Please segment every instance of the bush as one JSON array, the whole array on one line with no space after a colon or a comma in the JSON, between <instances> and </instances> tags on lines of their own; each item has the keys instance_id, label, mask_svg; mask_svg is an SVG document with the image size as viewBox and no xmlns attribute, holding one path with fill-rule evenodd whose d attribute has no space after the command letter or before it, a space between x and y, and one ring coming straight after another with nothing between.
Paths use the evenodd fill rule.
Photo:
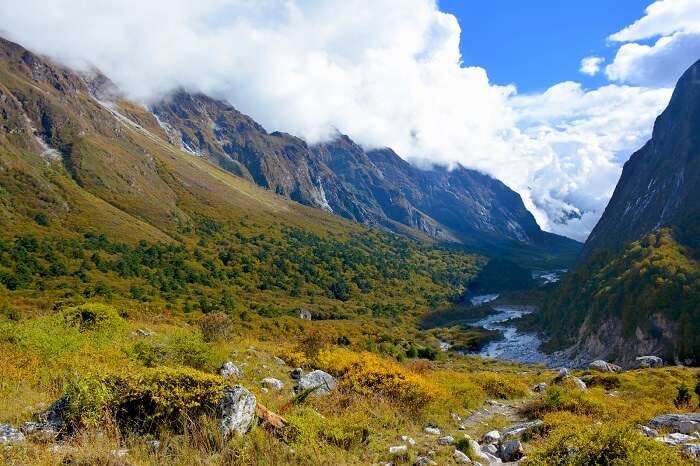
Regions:
<instances>
[{"instance_id":1,"label":"bush","mask_svg":"<svg viewBox=\"0 0 700 466\"><path fill-rule=\"evenodd\" d=\"M596 416L604 413L604 406L599 402L589 398L584 392L576 389L570 390L566 390L561 387L550 387L543 397L534 400L526 407L526 411L531 417L542 418L545 414L553 412L567 412L579 415L592 415Z\"/></svg>"},{"instance_id":2,"label":"bush","mask_svg":"<svg viewBox=\"0 0 700 466\"><path fill-rule=\"evenodd\" d=\"M621 382L619 376L612 374L596 374L583 377L583 381L585 382L588 387L593 387L598 386L602 387L606 390L611 390L620 388Z\"/></svg>"},{"instance_id":3,"label":"bush","mask_svg":"<svg viewBox=\"0 0 700 466\"><path fill-rule=\"evenodd\" d=\"M677 408L681 409L682 408L686 408L690 407L691 401L691 396L689 388L684 384L683 384L678 387L676 396L674 400L674 404Z\"/></svg>"},{"instance_id":4,"label":"bush","mask_svg":"<svg viewBox=\"0 0 700 466\"><path fill-rule=\"evenodd\" d=\"M131 357L147 367L155 367L163 365L174 366L187 366L202 370L213 370L217 365L216 357L210 345L204 342L198 334L179 329L171 333L161 336L153 336L136 343L128 352Z\"/></svg>"},{"instance_id":5,"label":"bush","mask_svg":"<svg viewBox=\"0 0 700 466\"><path fill-rule=\"evenodd\" d=\"M401 365L368 352L356 353L346 349L327 349L320 353L317 359L319 367L341 378L340 385L345 388L364 395L370 395L381 394L401 404L405 407L417 411L436 398L440 391L439 387L420 375L411 372Z\"/></svg>"},{"instance_id":6,"label":"bush","mask_svg":"<svg viewBox=\"0 0 700 466\"><path fill-rule=\"evenodd\" d=\"M68 327L75 328L82 332L110 332L118 328L125 328L125 322L114 307L108 305L96 303L91 303L69 308L62 313L64 323Z\"/></svg>"},{"instance_id":7,"label":"bush","mask_svg":"<svg viewBox=\"0 0 700 466\"><path fill-rule=\"evenodd\" d=\"M228 315L221 313L215 313L201 316L197 322L202 334L204 341L209 342L221 339L225 339L229 337L232 329L232 322Z\"/></svg>"},{"instance_id":8,"label":"bush","mask_svg":"<svg viewBox=\"0 0 700 466\"><path fill-rule=\"evenodd\" d=\"M479 372L474 375L474 379L491 398L504 399L522 398L528 394L529 390L527 385L522 381L520 377L516 375L502 374L491 372Z\"/></svg>"},{"instance_id":9,"label":"bush","mask_svg":"<svg viewBox=\"0 0 700 466\"><path fill-rule=\"evenodd\" d=\"M687 464L673 449L654 440L643 436L635 429L628 426L594 426L588 425L584 427L579 426L566 428L552 434L545 444L523 461L523 466L589 465L646 466L661 464L669 466Z\"/></svg>"},{"instance_id":10,"label":"bush","mask_svg":"<svg viewBox=\"0 0 700 466\"><path fill-rule=\"evenodd\" d=\"M135 428L141 431L154 431L160 428L179 429L177 421L214 412L218 408L226 383L221 377L207 374L191 369L180 369L160 368L151 370L145 370L131 374L91 375L80 378L69 384L67 392L69 403L66 415L68 420L76 426L95 424L115 419L122 427Z\"/></svg>"}]
</instances>

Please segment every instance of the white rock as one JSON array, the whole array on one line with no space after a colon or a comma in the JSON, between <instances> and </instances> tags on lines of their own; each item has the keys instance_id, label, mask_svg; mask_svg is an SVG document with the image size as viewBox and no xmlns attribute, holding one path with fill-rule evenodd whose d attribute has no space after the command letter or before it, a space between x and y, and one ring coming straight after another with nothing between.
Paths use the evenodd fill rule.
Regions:
<instances>
[{"instance_id":1,"label":"white rock","mask_svg":"<svg viewBox=\"0 0 700 466\"><path fill-rule=\"evenodd\" d=\"M390 454L398 456L399 455L403 455L407 453L408 449L407 445L399 445L395 446L391 446L389 449Z\"/></svg>"},{"instance_id":2,"label":"white rock","mask_svg":"<svg viewBox=\"0 0 700 466\"><path fill-rule=\"evenodd\" d=\"M587 390L587 385L580 378L576 377L572 377L572 379L577 388L581 390Z\"/></svg>"},{"instance_id":3,"label":"white rock","mask_svg":"<svg viewBox=\"0 0 700 466\"><path fill-rule=\"evenodd\" d=\"M444 445L451 445L454 443L454 439L453 437L448 435L440 438L436 442L440 445L446 446Z\"/></svg>"},{"instance_id":4,"label":"white rock","mask_svg":"<svg viewBox=\"0 0 700 466\"><path fill-rule=\"evenodd\" d=\"M621 367L614 364L609 363L603 360L595 360L589 364L589 368L595 370L603 372L617 372L621 371Z\"/></svg>"},{"instance_id":5,"label":"white rock","mask_svg":"<svg viewBox=\"0 0 700 466\"><path fill-rule=\"evenodd\" d=\"M429 458L425 456L419 456L414 463L415 466L436 466L437 464L436 462Z\"/></svg>"},{"instance_id":6,"label":"white rock","mask_svg":"<svg viewBox=\"0 0 700 466\"><path fill-rule=\"evenodd\" d=\"M281 380L271 377L266 377L268 378L264 378L261 382L264 387L275 390L280 390L284 388L284 384Z\"/></svg>"},{"instance_id":7,"label":"white rock","mask_svg":"<svg viewBox=\"0 0 700 466\"><path fill-rule=\"evenodd\" d=\"M689 442L694 441L695 437L694 437L679 433L672 433L665 436L656 438L658 440L664 443L671 445L681 445Z\"/></svg>"},{"instance_id":8,"label":"white rock","mask_svg":"<svg viewBox=\"0 0 700 466\"><path fill-rule=\"evenodd\" d=\"M544 392L547 388L547 384L544 382L542 382L537 384L532 388L533 392L538 393Z\"/></svg>"},{"instance_id":9,"label":"white rock","mask_svg":"<svg viewBox=\"0 0 700 466\"><path fill-rule=\"evenodd\" d=\"M224 390L223 397L220 407L221 420L220 425L220 429L223 436L226 437L234 433L243 434L247 433L250 429L255 419L256 405L256 400L255 396L242 386L238 385Z\"/></svg>"},{"instance_id":10,"label":"white rock","mask_svg":"<svg viewBox=\"0 0 700 466\"><path fill-rule=\"evenodd\" d=\"M128 456L129 450L127 449L117 449L115 450L111 450L110 454L111 453L114 456L118 458L126 458L124 457Z\"/></svg>"},{"instance_id":11,"label":"white rock","mask_svg":"<svg viewBox=\"0 0 700 466\"><path fill-rule=\"evenodd\" d=\"M683 434L690 435L696 432L700 432L700 422L696 422L691 420L681 420L679 423L679 432Z\"/></svg>"},{"instance_id":12,"label":"white rock","mask_svg":"<svg viewBox=\"0 0 700 466\"><path fill-rule=\"evenodd\" d=\"M23 441L25 438L23 434L18 430L14 428L7 424L0 424L0 445L7 445Z\"/></svg>"},{"instance_id":13,"label":"white rock","mask_svg":"<svg viewBox=\"0 0 700 466\"><path fill-rule=\"evenodd\" d=\"M471 460L466 454L461 451L457 449L455 449L453 455L454 461L460 464L472 464Z\"/></svg>"},{"instance_id":14,"label":"white rock","mask_svg":"<svg viewBox=\"0 0 700 466\"><path fill-rule=\"evenodd\" d=\"M569 375L569 370L566 368L561 368L559 371L558 376L559 378L563 378Z\"/></svg>"},{"instance_id":15,"label":"white rock","mask_svg":"<svg viewBox=\"0 0 700 466\"><path fill-rule=\"evenodd\" d=\"M660 367L664 366L664 361L660 358L656 356L641 356L636 358L637 367L641 368Z\"/></svg>"},{"instance_id":16,"label":"white rock","mask_svg":"<svg viewBox=\"0 0 700 466\"><path fill-rule=\"evenodd\" d=\"M236 366L233 362L229 361L224 363L221 368L219 372L221 376L225 378L229 378L233 377L238 378L242 377L243 374L242 369Z\"/></svg>"},{"instance_id":17,"label":"white rock","mask_svg":"<svg viewBox=\"0 0 700 466\"><path fill-rule=\"evenodd\" d=\"M659 436L660 435L658 431L649 427L642 425L638 425L638 427L642 434L650 438L655 438Z\"/></svg>"},{"instance_id":18,"label":"white rock","mask_svg":"<svg viewBox=\"0 0 700 466\"><path fill-rule=\"evenodd\" d=\"M328 395L336 386L336 381L334 377L323 371L319 370L315 370L301 377L299 381L299 389L304 390L315 388L313 395Z\"/></svg>"},{"instance_id":19,"label":"white rock","mask_svg":"<svg viewBox=\"0 0 700 466\"><path fill-rule=\"evenodd\" d=\"M675 432L680 432L682 422L687 421L700 423L700 413L674 414L667 414L659 415L653 418L648 422L648 426L655 429L669 430Z\"/></svg>"},{"instance_id":20,"label":"white rock","mask_svg":"<svg viewBox=\"0 0 700 466\"><path fill-rule=\"evenodd\" d=\"M495 430L492 430L484 434L482 441L487 444L492 444L497 443L499 442L501 437L499 431Z\"/></svg>"},{"instance_id":21,"label":"white rock","mask_svg":"<svg viewBox=\"0 0 700 466\"><path fill-rule=\"evenodd\" d=\"M514 440L503 443L500 448L500 458L505 462L511 462L516 461L522 458L523 454L523 447L520 441L516 440Z\"/></svg>"},{"instance_id":22,"label":"white rock","mask_svg":"<svg viewBox=\"0 0 700 466\"><path fill-rule=\"evenodd\" d=\"M495 456L498 454L499 450L496 444L487 444L482 446L482 451L491 454Z\"/></svg>"},{"instance_id":23,"label":"white rock","mask_svg":"<svg viewBox=\"0 0 700 466\"><path fill-rule=\"evenodd\" d=\"M681 451L687 456L691 458L697 460L695 461L700 460L700 444L686 444L681 447Z\"/></svg>"},{"instance_id":24,"label":"white rock","mask_svg":"<svg viewBox=\"0 0 700 466\"><path fill-rule=\"evenodd\" d=\"M276 364L280 366L282 366L286 365L285 361L282 359L276 356L273 359Z\"/></svg>"},{"instance_id":25,"label":"white rock","mask_svg":"<svg viewBox=\"0 0 700 466\"><path fill-rule=\"evenodd\" d=\"M415 445L416 443L416 441L412 438L408 436L404 435L402 437L401 435L401 440L409 444L410 445Z\"/></svg>"},{"instance_id":26,"label":"white rock","mask_svg":"<svg viewBox=\"0 0 700 466\"><path fill-rule=\"evenodd\" d=\"M524 422L510 427L505 429L500 433L502 438L516 437L520 437L522 434L543 424L543 421L539 420L533 420L535 421Z\"/></svg>"},{"instance_id":27,"label":"white rock","mask_svg":"<svg viewBox=\"0 0 700 466\"><path fill-rule=\"evenodd\" d=\"M431 426L428 426L424 428L424 432L428 434L435 435L439 435L441 434L441 430L439 428Z\"/></svg>"}]
</instances>

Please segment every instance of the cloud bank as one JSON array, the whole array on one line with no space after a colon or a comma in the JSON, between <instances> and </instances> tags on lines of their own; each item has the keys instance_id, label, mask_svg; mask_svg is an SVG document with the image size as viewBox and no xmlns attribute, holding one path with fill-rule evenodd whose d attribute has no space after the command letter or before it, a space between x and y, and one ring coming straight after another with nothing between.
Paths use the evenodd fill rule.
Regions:
<instances>
[{"instance_id":1,"label":"cloud bank","mask_svg":"<svg viewBox=\"0 0 700 466\"><path fill-rule=\"evenodd\" d=\"M225 99L270 129L290 132L313 142L327 139L340 130L368 148L388 146L418 165L458 163L489 173L518 191L543 228L583 240L604 210L626 158L648 138L654 119L671 96L667 83L675 71L662 78L647 70L658 61L659 54L636 50L624 60L623 48L636 44L624 43L614 61L604 69L609 78L621 82L590 91L573 82L559 83L540 95L519 95L515 87L490 83L486 69L463 66L460 54L460 28L455 17L441 11L434 0L160 0L108 0L76 1L5 0L0 18L0 31L23 45L76 68L98 67L132 98L147 104L180 87ZM652 34L690 34L695 26L681 6L681 12L649 7L646 17L611 37L612 41L630 41ZM595 61L584 68L595 75L603 61ZM667 0L659 3L693 3Z\"/></svg>"}]
</instances>

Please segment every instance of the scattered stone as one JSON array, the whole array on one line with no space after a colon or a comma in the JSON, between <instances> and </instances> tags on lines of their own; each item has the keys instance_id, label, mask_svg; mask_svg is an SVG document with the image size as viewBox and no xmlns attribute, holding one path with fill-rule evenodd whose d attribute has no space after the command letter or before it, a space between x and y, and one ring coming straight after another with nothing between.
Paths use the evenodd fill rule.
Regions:
<instances>
[{"instance_id":1,"label":"scattered stone","mask_svg":"<svg viewBox=\"0 0 700 466\"><path fill-rule=\"evenodd\" d=\"M436 466L437 464L436 462L429 458L425 456L419 456L414 463L415 466Z\"/></svg>"},{"instance_id":2,"label":"scattered stone","mask_svg":"<svg viewBox=\"0 0 700 466\"><path fill-rule=\"evenodd\" d=\"M111 455L117 458L124 458L128 455L129 451L128 449L117 449L110 451Z\"/></svg>"},{"instance_id":3,"label":"scattered stone","mask_svg":"<svg viewBox=\"0 0 700 466\"><path fill-rule=\"evenodd\" d=\"M621 367L611 363L609 363L603 360L595 360L589 364L589 368L595 370L602 372L618 372L622 370Z\"/></svg>"},{"instance_id":4,"label":"scattered stone","mask_svg":"<svg viewBox=\"0 0 700 466\"><path fill-rule=\"evenodd\" d=\"M664 365L664 361L660 357L654 356L641 356L636 358L637 367L642 368L650 368L661 367Z\"/></svg>"},{"instance_id":5,"label":"scattered stone","mask_svg":"<svg viewBox=\"0 0 700 466\"><path fill-rule=\"evenodd\" d=\"M299 312L299 318L303 320L312 320L312 315L310 311L301 309Z\"/></svg>"},{"instance_id":6,"label":"scattered stone","mask_svg":"<svg viewBox=\"0 0 700 466\"><path fill-rule=\"evenodd\" d=\"M282 366L286 365L285 361L279 357L275 356L274 356L273 360L277 365Z\"/></svg>"},{"instance_id":7,"label":"scattered stone","mask_svg":"<svg viewBox=\"0 0 700 466\"><path fill-rule=\"evenodd\" d=\"M482 451L491 454L495 456L498 454L499 450L496 444L488 444L482 446Z\"/></svg>"},{"instance_id":8,"label":"scattered stone","mask_svg":"<svg viewBox=\"0 0 700 466\"><path fill-rule=\"evenodd\" d=\"M559 370L558 376L559 378L563 378L569 375L569 371L568 369L564 367Z\"/></svg>"},{"instance_id":9,"label":"scattered stone","mask_svg":"<svg viewBox=\"0 0 700 466\"><path fill-rule=\"evenodd\" d=\"M685 444L691 441L695 441L695 437L675 432L662 437L657 437L656 440L675 446Z\"/></svg>"},{"instance_id":10,"label":"scattered stone","mask_svg":"<svg viewBox=\"0 0 700 466\"><path fill-rule=\"evenodd\" d=\"M395 446L391 446L389 449L389 453L396 456L403 455L407 453L409 448L405 445L397 445Z\"/></svg>"},{"instance_id":11,"label":"scattered stone","mask_svg":"<svg viewBox=\"0 0 700 466\"><path fill-rule=\"evenodd\" d=\"M68 405L68 396L63 396L50 405L45 411L38 415L35 422L26 422L21 429L24 434L30 435L35 439L46 441L50 441L54 440L62 434L65 430L65 423L63 415Z\"/></svg>"},{"instance_id":12,"label":"scattered stone","mask_svg":"<svg viewBox=\"0 0 700 466\"><path fill-rule=\"evenodd\" d=\"M460 464L472 464L471 460L466 454L461 451L457 449L455 449L453 455L454 461Z\"/></svg>"},{"instance_id":13,"label":"scattered stone","mask_svg":"<svg viewBox=\"0 0 700 466\"><path fill-rule=\"evenodd\" d=\"M452 445L454 443L454 439L453 437L448 435L449 436L444 436L439 438L437 441L438 444L444 446L448 445Z\"/></svg>"},{"instance_id":14,"label":"scattered stone","mask_svg":"<svg viewBox=\"0 0 700 466\"><path fill-rule=\"evenodd\" d=\"M658 436L660 435L658 431L647 426L642 425L638 425L638 427L641 433L647 437L652 438L660 437Z\"/></svg>"},{"instance_id":15,"label":"scattered stone","mask_svg":"<svg viewBox=\"0 0 700 466\"><path fill-rule=\"evenodd\" d=\"M685 414L666 414L657 416L653 418L648 422L648 427L675 432L680 432L681 428L681 423L685 421L700 423L700 413L689 413Z\"/></svg>"},{"instance_id":16,"label":"scattered stone","mask_svg":"<svg viewBox=\"0 0 700 466\"><path fill-rule=\"evenodd\" d=\"M679 423L679 432L687 435L691 435L696 432L700 432L700 422L689 420L681 420Z\"/></svg>"},{"instance_id":17,"label":"scattered stone","mask_svg":"<svg viewBox=\"0 0 700 466\"><path fill-rule=\"evenodd\" d=\"M161 448L161 442L158 440L151 440L146 443L149 451L153 453L158 452Z\"/></svg>"},{"instance_id":18,"label":"scattered stone","mask_svg":"<svg viewBox=\"0 0 700 466\"><path fill-rule=\"evenodd\" d=\"M575 377L571 377L571 378L578 389L583 390L583 391L587 390L587 385L580 378L573 376Z\"/></svg>"},{"instance_id":19,"label":"scattered stone","mask_svg":"<svg viewBox=\"0 0 700 466\"><path fill-rule=\"evenodd\" d=\"M501 437L505 439L507 438L518 437L522 436L524 433L534 429L542 425L543 421L539 420L530 421L518 424L505 429L501 433Z\"/></svg>"},{"instance_id":20,"label":"scattered stone","mask_svg":"<svg viewBox=\"0 0 700 466\"><path fill-rule=\"evenodd\" d=\"M135 332L136 335L142 337L149 337L155 335L155 333L154 332L147 329L137 329Z\"/></svg>"},{"instance_id":21,"label":"scattered stone","mask_svg":"<svg viewBox=\"0 0 700 466\"><path fill-rule=\"evenodd\" d=\"M222 377L227 378L235 377L237 378L241 378L243 374L242 369L236 366L233 362L229 361L224 363L219 372Z\"/></svg>"},{"instance_id":22,"label":"scattered stone","mask_svg":"<svg viewBox=\"0 0 700 466\"><path fill-rule=\"evenodd\" d=\"M485 444L494 444L499 442L501 438L499 431L495 430L487 432L488 433L484 434L483 439L482 439Z\"/></svg>"},{"instance_id":23,"label":"scattered stone","mask_svg":"<svg viewBox=\"0 0 700 466\"><path fill-rule=\"evenodd\" d=\"M401 440L409 444L410 445L416 445L416 441L412 438L408 436L404 435L402 437L401 435Z\"/></svg>"},{"instance_id":24,"label":"scattered stone","mask_svg":"<svg viewBox=\"0 0 700 466\"><path fill-rule=\"evenodd\" d=\"M262 385L267 388L275 390L280 390L284 388L284 384L281 380L271 377L267 377L262 380Z\"/></svg>"},{"instance_id":25,"label":"scattered stone","mask_svg":"<svg viewBox=\"0 0 700 466\"><path fill-rule=\"evenodd\" d=\"M439 428L432 426L428 426L424 428L424 432L428 434L435 435L439 435L441 434L441 430Z\"/></svg>"},{"instance_id":26,"label":"scattered stone","mask_svg":"<svg viewBox=\"0 0 700 466\"><path fill-rule=\"evenodd\" d=\"M223 436L226 437L234 433L243 434L247 433L250 429L254 421L256 412L256 406L257 402L255 396L242 386L236 384L236 386L224 389L223 397L220 407L221 413L221 418L220 429Z\"/></svg>"},{"instance_id":27,"label":"scattered stone","mask_svg":"<svg viewBox=\"0 0 700 466\"><path fill-rule=\"evenodd\" d=\"M303 370L300 368L298 367L292 370L290 375L293 380L300 380L303 375Z\"/></svg>"},{"instance_id":28,"label":"scattered stone","mask_svg":"<svg viewBox=\"0 0 700 466\"><path fill-rule=\"evenodd\" d=\"M700 460L700 444L687 444L680 447L683 454L695 460Z\"/></svg>"},{"instance_id":29,"label":"scattered stone","mask_svg":"<svg viewBox=\"0 0 700 466\"><path fill-rule=\"evenodd\" d=\"M455 413L451 413L451 416L453 420L454 421L458 424L460 424L462 421L462 417Z\"/></svg>"},{"instance_id":30,"label":"scattered stone","mask_svg":"<svg viewBox=\"0 0 700 466\"><path fill-rule=\"evenodd\" d=\"M538 393L545 392L548 386L545 382L542 382L537 384L532 388L533 392Z\"/></svg>"},{"instance_id":31,"label":"scattered stone","mask_svg":"<svg viewBox=\"0 0 700 466\"><path fill-rule=\"evenodd\" d=\"M336 386L336 381L334 377L323 371L319 370L315 370L299 378L299 389L304 390L315 388L314 395L328 395Z\"/></svg>"},{"instance_id":32,"label":"scattered stone","mask_svg":"<svg viewBox=\"0 0 700 466\"><path fill-rule=\"evenodd\" d=\"M0 445L7 445L23 441L25 439L24 434L18 430L14 428L7 424L0 424Z\"/></svg>"},{"instance_id":33,"label":"scattered stone","mask_svg":"<svg viewBox=\"0 0 700 466\"><path fill-rule=\"evenodd\" d=\"M503 443L500 448L500 458L505 462L510 462L517 461L522 458L524 452L522 444L519 440L514 440Z\"/></svg>"}]
</instances>

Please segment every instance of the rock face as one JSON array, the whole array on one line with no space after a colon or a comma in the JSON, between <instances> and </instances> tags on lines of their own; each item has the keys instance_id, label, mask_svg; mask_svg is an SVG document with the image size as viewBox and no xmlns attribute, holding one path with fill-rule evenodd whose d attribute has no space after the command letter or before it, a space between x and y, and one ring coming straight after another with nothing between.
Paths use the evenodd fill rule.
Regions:
<instances>
[{"instance_id":1,"label":"rock face","mask_svg":"<svg viewBox=\"0 0 700 466\"><path fill-rule=\"evenodd\" d=\"M500 182L484 174L458 166L451 170L438 167L422 170L406 162L390 149L366 151L346 136L340 135L333 141L313 146L296 137L279 132L269 133L257 123L231 106L203 95L179 92L151 107L172 143L198 156L206 157L225 169L300 203L324 209L349 219L404 233L411 229L439 240L462 242L474 247L512 242L546 251L575 254L580 246L574 241L542 231L524 205L519 195Z\"/></svg>"},{"instance_id":2,"label":"rock face","mask_svg":"<svg viewBox=\"0 0 700 466\"><path fill-rule=\"evenodd\" d=\"M242 377L243 374L242 369L237 366L232 362L228 362L224 363L219 372L221 376L225 378L229 378L233 377L238 378Z\"/></svg>"},{"instance_id":3,"label":"rock face","mask_svg":"<svg viewBox=\"0 0 700 466\"><path fill-rule=\"evenodd\" d=\"M221 421L220 424L220 430L224 438L235 433L240 434L244 434L248 432L252 426L255 419L256 408L257 402L255 396L242 386L237 385L233 387L225 389L223 395L220 408Z\"/></svg>"},{"instance_id":4,"label":"rock face","mask_svg":"<svg viewBox=\"0 0 700 466\"><path fill-rule=\"evenodd\" d=\"M299 381L299 389L304 390L315 388L314 394L319 395L327 395L335 388L336 384L335 378L326 372L319 370L315 370L301 377Z\"/></svg>"}]
</instances>

